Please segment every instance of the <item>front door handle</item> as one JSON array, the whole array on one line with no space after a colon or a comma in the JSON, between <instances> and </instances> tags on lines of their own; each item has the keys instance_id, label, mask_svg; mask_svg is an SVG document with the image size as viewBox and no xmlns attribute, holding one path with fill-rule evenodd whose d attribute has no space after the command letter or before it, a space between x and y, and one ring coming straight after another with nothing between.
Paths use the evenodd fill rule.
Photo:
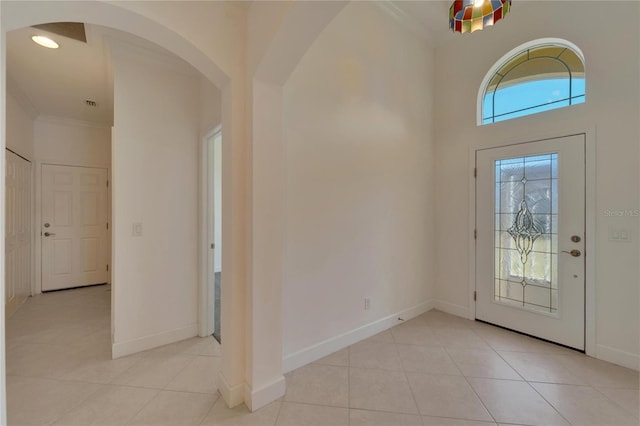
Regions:
<instances>
[{"instance_id":1,"label":"front door handle","mask_svg":"<svg viewBox=\"0 0 640 426\"><path fill-rule=\"evenodd\" d=\"M45 232L44 235L45 237L54 236L55 236L55 233Z\"/></svg>"},{"instance_id":2,"label":"front door handle","mask_svg":"<svg viewBox=\"0 0 640 426\"><path fill-rule=\"evenodd\" d=\"M580 257L582 253L581 252L580 250L574 249L570 251L562 251L562 253L566 253L569 254L574 257Z\"/></svg>"}]
</instances>

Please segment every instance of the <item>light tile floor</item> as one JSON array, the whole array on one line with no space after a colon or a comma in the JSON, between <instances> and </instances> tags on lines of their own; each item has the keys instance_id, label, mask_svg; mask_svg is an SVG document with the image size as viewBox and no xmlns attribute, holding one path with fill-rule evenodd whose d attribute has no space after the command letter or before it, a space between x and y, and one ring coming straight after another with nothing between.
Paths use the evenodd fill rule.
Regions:
<instances>
[{"instance_id":1,"label":"light tile floor","mask_svg":"<svg viewBox=\"0 0 640 426\"><path fill-rule=\"evenodd\" d=\"M220 347L213 338L194 338L117 360L110 360L110 293L107 285L40 295L29 299L7 323L7 381L8 417L10 425L198 425L293 426L384 425L388 426L475 425L639 425L638 372L590 358L570 350L487 325L432 311L286 375L287 391L285 397L251 414L244 406L228 409L217 392Z\"/></svg>"}]
</instances>

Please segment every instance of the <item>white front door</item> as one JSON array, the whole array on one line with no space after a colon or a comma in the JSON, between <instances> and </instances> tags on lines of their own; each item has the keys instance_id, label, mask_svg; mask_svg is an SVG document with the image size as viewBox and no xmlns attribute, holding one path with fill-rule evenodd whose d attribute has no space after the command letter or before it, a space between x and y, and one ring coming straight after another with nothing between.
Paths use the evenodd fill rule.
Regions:
<instances>
[{"instance_id":1,"label":"white front door","mask_svg":"<svg viewBox=\"0 0 640 426\"><path fill-rule=\"evenodd\" d=\"M476 232L476 319L488 322L584 351L585 316L585 135L570 136L476 151Z\"/></svg>"},{"instance_id":2,"label":"white front door","mask_svg":"<svg viewBox=\"0 0 640 426\"><path fill-rule=\"evenodd\" d=\"M42 257L42 291L61 289L108 282L109 276L108 267L109 259L107 233L107 169L52 165L42 165L42 221L41 225Z\"/></svg>"}]
</instances>

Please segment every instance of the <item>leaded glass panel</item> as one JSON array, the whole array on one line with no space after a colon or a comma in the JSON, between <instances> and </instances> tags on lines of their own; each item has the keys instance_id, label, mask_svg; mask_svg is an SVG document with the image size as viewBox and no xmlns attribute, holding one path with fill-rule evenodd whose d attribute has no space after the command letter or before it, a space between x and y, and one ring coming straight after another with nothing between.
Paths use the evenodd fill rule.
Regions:
<instances>
[{"instance_id":1,"label":"leaded glass panel","mask_svg":"<svg viewBox=\"0 0 640 426\"><path fill-rule=\"evenodd\" d=\"M530 310L556 313L558 309L557 260L557 243L558 187L557 170L558 154L549 154L496 160L495 165L495 286L494 297L495 301Z\"/></svg>"},{"instance_id":2,"label":"leaded glass panel","mask_svg":"<svg viewBox=\"0 0 640 426\"><path fill-rule=\"evenodd\" d=\"M585 69L582 57L569 47L558 45L540 45L521 51L505 60L490 78L484 89L482 101L482 125L506 120L585 102L586 89L585 84Z\"/></svg>"}]
</instances>

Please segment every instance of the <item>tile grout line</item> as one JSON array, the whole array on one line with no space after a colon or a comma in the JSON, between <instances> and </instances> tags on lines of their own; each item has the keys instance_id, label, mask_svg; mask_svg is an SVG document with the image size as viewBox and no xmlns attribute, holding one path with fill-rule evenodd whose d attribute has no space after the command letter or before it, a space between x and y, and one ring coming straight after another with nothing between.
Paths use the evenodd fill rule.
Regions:
<instances>
[{"instance_id":1,"label":"tile grout line","mask_svg":"<svg viewBox=\"0 0 640 426\"><path fill-rule=\"evenodd\" d=\"M526 381L525 382L529 387L533 389L548 405L552 407L555 412L570 425L574 424L572 423L562 414L558 408L557 408L549 401L530 383Z\"/></svg>"},{"instance_id":2,"label":"tile grout line","mask_svg":"<svg viewBox=\"0 0 640 426\"><path fill-rule=\"evenodd\" d=\"M491 412L470 382L467 376L465 376L453 357L451 357L449 353L445 347L445 352L447 352L456 366L459 368L465 381L476 397L480 402L486 411L490 416L495 424L499 424L493 413ZM488 344L481 336L478 336L481 340ZM490 346L492 350L494 349Z\"/></svg>"},{"instance_id":3,"label":"tile grout line","mask_svg":"<svg viewBox=\"0 0 640 426\"><path fill-rule=\"evenodd\" d=\"M628 390L635 391L635 389L615 388L600 386L601 387L591 386L594 389L600 394L604 396L607 400L613 403L617 406L621 408L626 412L630 414L634 417L640 420L640 401L639 404L638 411L634 413L629 410L628 409L628 408L623 406L611 397L610 397L600 390L600 388L604 388L620 390Z\"/></svg>"},{"instance_id":4,"label":"tile grout line","mask_svg":"<svg viewBox=\"0 0 640 426\"><path fill-rule=\"evenodd\" d=\"M400 362L402 372L410 391L421 424L424 426L424 422L423 417L412 386L410 382L401 357L397 345L394 338L394 348Z\"/></svg>"}]
</instances>

